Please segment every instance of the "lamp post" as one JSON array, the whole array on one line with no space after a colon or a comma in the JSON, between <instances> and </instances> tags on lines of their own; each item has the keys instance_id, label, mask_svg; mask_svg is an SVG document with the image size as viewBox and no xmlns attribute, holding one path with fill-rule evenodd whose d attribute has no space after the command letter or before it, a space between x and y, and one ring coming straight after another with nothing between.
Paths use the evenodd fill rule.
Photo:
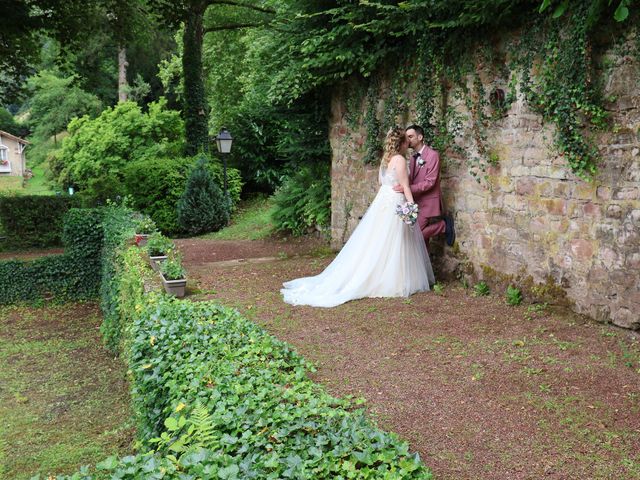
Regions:
<instances>
[{"instance_id":1,"label":"lamp post","mask_svg":"<svg viewBox=\"0 0 640 480\"><path fill-rule=\"evenodd\" d=\"M224 189L225 199L228 199L227 174L227 164L226 155L230 153L233 139L230 133L227 129L223 127L218 135L215 137L217 146L218 152L222 154L223 160Z\"/></svg>"}]
</instances>

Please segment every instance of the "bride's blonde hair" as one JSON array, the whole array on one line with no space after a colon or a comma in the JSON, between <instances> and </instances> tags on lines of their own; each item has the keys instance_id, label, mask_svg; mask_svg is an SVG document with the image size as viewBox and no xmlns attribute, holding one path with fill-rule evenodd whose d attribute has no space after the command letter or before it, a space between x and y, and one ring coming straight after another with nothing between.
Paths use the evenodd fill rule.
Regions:
<instances>
[{"instance_id":1,"label":"bride's blonde hair","mask_svg":"<svg viewBox=\"0 0 640 480\"><path fill-rule=\"evenodd\" d=\"M383 149L382 166L386 167L393 156L400 153L401 147L405 139L405 129L395 126L390 128L386 135Z\"/></svg>"}]
</instances>

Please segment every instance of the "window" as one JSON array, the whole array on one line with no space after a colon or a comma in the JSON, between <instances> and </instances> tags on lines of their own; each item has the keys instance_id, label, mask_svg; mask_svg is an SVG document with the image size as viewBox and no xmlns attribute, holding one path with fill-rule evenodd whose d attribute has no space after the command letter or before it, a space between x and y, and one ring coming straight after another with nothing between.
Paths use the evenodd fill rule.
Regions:
<instances>
[{"instance_id":1,"label":"window","mask_svg":"<svg viewBox=\"0 0 640 480\"><path fill-rule=\"evenodd\" d=\"M8 147L5 146L0 144L0 171L6 172L11 170L10 164L8 158Z\"/></svg>"}]
</instances>

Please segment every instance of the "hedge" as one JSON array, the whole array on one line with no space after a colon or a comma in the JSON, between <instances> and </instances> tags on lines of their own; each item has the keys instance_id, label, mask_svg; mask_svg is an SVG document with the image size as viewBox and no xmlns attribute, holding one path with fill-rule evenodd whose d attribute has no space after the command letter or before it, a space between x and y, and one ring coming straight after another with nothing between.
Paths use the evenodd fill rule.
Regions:
<instances>
[{"instance_id":1,"label":"hedge","mask_svg":"<svg viewBox=\"0 0 640 480\"><path fill-rule=\"evenodd\" d=\"M66 212L79 204L75 197L63 196L49 196L27 195L24 196L0 196L0 222L6 236L4 243L8 248L30 248L60 246L62 242L63 219Z\"/></svg>"},{"instance_id":2,"label":"hedge","mask_svg":"<svg viewBox=\"0 0 640 480\"><path fill-rule=\"evenodd\" d=\"M209 302L195 302L175 299L157 291L145 292L145 280L151 273L142 251L134 247L126 248L121 234L119 243L114 241L109 248L114 262L115 282L102 292L109 297L108 305L118 304L105 318L105 330L111 333L128 365L139 440L139 454L120 458L110 457L93 468L83 467L79 473L59 479L186 479L209 478L232 479L431 479L431 473L397 436L381 431L358 409L347 400L333 398L306 376L312 367L286 344L276 339L235 311ZM105 221L105 238L118 236ZM128 228L122 218L110 224Z\"/></svg>"},{"instance_id":3,"label":"hedge","mask_svg":"<svg viewBox=\"0 0 640 480\"><path fill-rule=\"evenodd\" d=\"M36 303L48 300L59 302L83 300L97 297L100 283L100 255L102 244L101 212L96 209L71 209L64 215L62 235L65 246L65 254L48 256L29 261L12 260L0 262L0 304L24 303Z\"/></svg>"}]
</instances>

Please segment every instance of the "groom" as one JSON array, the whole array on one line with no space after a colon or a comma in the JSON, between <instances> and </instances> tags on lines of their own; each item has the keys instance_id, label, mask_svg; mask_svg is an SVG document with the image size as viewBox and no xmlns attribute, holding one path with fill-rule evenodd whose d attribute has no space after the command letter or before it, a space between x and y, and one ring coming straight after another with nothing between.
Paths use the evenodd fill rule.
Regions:
<instances>
[{"instance_id":1,"label":"groom","mask_svg":"<svg viewBox=\"0 0 640 480\"><path fill-rule=\"evenodd\" d=\"M417 223L421 229L425 242L428 248L430 238L439 234L445 233L447 245L452 246L455 240L455 232L453 218L447 215L443 215L443 210L440 185L440 162L438 153L424 144L424 129L417 125L411 125L406 130L406 137L410 146L414 152L410 161L409 178L411 191L419 208ZM395 185L393 189L397 192L403 192L402 185Z\"/></svg>"}]
</instances>

